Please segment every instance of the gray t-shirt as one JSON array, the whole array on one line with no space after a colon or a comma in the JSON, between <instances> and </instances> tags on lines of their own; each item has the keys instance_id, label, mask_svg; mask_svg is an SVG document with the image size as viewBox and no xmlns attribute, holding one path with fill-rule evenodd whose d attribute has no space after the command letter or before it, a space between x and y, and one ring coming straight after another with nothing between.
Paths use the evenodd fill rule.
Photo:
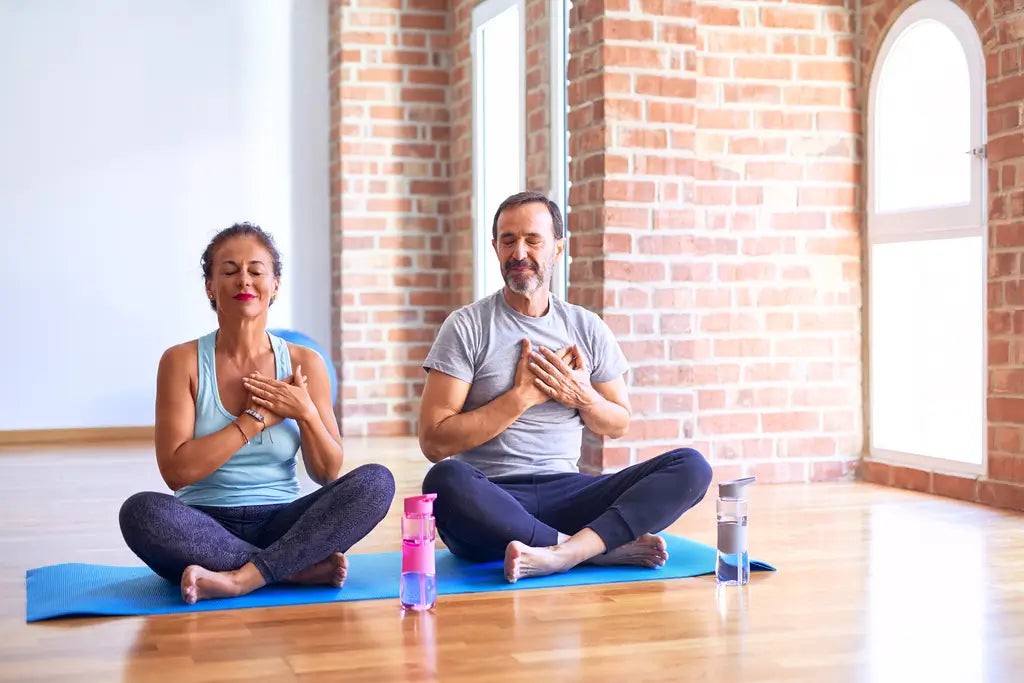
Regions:
<instances>
[{"instance_id":1,"label":"gray t-shirt","mask_svg":"<svg viewBox=\"0 0 1024 683\"><path fill-rule=\"evenodd\" d=\"M591 311L551 296L548 312L540 317L526 316L512 309L504 298L503 289L494 294L454 311L444 322L423 366L427 371L436 370L471 384L463 409L465 413L485 405L512 388L524 338L529 340L534 351L541 345L556 350L571 344L577 344L591 373L591 383L603 383L622 376L628 368L628 364L613 334L604 321ZM452 456L475 467L489 477L514 474L533 474L578 471L583 427L579 411L550 400L526 411L502 433L481 445Z\"/></svg>"}]
</instances>

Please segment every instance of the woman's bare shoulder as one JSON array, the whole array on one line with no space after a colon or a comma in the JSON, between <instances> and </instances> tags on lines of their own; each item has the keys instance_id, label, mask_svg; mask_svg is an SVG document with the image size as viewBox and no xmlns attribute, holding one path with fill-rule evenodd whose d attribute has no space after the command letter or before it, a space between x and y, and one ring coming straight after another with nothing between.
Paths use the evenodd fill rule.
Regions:
<instances>
[{"instance_id":1,"label":"woman's bare shoulder","mask_svg":"<svg viewBox=\"0 0 1024 683\"><path fill-rule=\"evenodd\" d=\"M316 352L307 347L286 341L287 348L293 369L298 364L308 363L310 356Z\"/></svg>"},{"instance_id":2,"label":"woman's bare shoulder","mask_svg":"<svg viewBox=\"0 0 1024 683\"><path fill-rule=\"evenodd\" d=\"M180 367L184 366L195 365L198 355L198 340L195 339L173 345L165 350L161 357L160 364L172 367Z\"/></svg>"},{"instance_id":3,"label":"woman's bare shoulder","mask_svg":"<svg viewBox=\"0 0 1024 683\"><path fill-rule=\"evenodd\" d=\"M296 365L301 364L308 368L311 364L315 364L319 367L324 367L324 362L322 357L316 350L309 347L286 342L291 360L293 369Z\"/></svg>"}]
</instances>

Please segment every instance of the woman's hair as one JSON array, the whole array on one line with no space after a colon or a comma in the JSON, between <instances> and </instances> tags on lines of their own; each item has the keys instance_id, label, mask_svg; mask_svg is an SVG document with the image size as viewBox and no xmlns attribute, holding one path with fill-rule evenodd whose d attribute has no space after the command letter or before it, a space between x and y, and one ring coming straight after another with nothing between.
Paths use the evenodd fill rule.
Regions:
<instances>
[{"instance_id":1,"label":"woman's hair","mask_svg":"<svg viewBox=\"0 0 1024 683\"><path fill-rule=\"evenodd\" d=\"M263 247L270 253L273 260L273 272L276 278L280 278L282 271L281 259L271 234L254 224L244 222L234 224L220 231L213 237L203 253L201 259L201 266L204 278L207 282L212 278L213 260L216 249L226 240L236 237L252 237L260 241ZM211 307L216 311L216 302L210 301Z\"/></svg>"}]
</instances>

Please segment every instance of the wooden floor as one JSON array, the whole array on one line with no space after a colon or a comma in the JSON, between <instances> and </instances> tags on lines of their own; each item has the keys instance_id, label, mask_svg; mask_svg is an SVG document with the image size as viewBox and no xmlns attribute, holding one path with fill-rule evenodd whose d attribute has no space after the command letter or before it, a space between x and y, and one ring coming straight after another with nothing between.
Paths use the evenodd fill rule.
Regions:
<instances>
[{"instance_id":1,"label":"wooden floor","mask_svg":"<svg viewBox=\"0 0 1024 683\"><path fill-rule=\"evenodd\" d=\"M751 555L779 566L779 573L756 575L747 588L719 590L712 577L443 597L433 614L403 616L395 601L372 601L133 618L77 619L25 624L24 573L29 567L73 561L113 564L139 564L120 539L116 518L119 502L138 489L163 490L149 448L120 446L71 450L21 448L0 453L0 681L398 681L409 680L492 681L997 681L1024 681L1024 517L969 504L865 484L775 485L751 489ZM416 491L427 465L409 438L368 441L348 440L346 470L370 459L390 465L400 485L390 517L351 552L397 550L401 496ZM714 496L710 496L669 530L714 544Z\"/></svg>"}]
</instances>

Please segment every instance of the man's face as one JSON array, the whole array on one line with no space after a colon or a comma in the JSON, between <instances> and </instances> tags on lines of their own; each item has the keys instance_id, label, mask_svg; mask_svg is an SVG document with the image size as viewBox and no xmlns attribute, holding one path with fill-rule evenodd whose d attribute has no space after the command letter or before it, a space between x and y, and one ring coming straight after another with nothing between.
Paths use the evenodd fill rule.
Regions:
<instances>
[{"instance_id":1,"label":"man's face","mask_svg":"<svg viewBox=\"0 0 1024 683\"><path fill-rule=\"evenodd\" d=\"M511 290L522 295L532 294L542 287L549 288L556 259L563 253L564 240L555 240L552 216L547 207L542 202L531 202L502 210L497 223L497 240L492 243L498 257L504 281Z\"/></svg>"}]
</instances>

